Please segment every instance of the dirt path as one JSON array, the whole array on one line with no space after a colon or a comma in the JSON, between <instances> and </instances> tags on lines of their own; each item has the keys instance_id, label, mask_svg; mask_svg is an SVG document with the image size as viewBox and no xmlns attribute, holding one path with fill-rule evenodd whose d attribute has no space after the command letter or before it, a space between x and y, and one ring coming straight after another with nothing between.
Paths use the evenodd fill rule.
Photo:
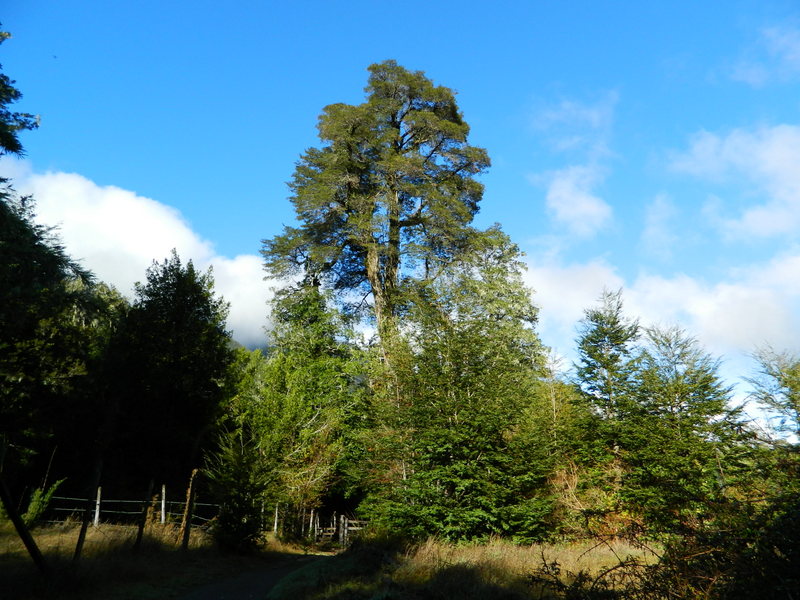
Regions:
<instances>
[{"instance_id":1,"label":"dirt path","mask_svg":"<svg viewBox=\"0 0 800 600\"><path fill-rule=\"evenodd\" d=\"M316 556L301 556L296 558L290 558L279 561L268 567L243 573L228 579L221 580L194 590L177 598L177 600L264 600L267 594L283 577L315 560L324 560L324 557Z\"/></svg>"}]
</instances>

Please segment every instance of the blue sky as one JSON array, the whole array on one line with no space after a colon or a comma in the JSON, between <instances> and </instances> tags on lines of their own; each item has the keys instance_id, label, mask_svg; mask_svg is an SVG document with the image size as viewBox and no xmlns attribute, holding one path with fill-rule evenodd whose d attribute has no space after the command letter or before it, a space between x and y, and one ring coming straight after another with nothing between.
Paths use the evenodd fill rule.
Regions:
<instances>
[{"instance_id":1,"label":"blue sky","mask_svg":"<svg viewBox=\"0 0 800 600\"><path fill-rule=\"evenodd\" d=\"M541 308L541 335L561 355L571 356L576 322L604 288L623 288L630 313L646 323L679 324L725 361L730 374L751 367L746 356L761 344L797 352L800 336L800 9L795 2L300 2L114 2L55 0L9 0L0 19L13 38L0 46L0 63L26 97L15 108L41 115L41 129L23 134L27 158L0 162L0 173L14 178L19 189L36 194L42 221L60 224L67 247L102 277L126 292L153 259L163 259L172 247L201 266L214 265L218 287L232 303L231 323L237 338L252 345L262 338L269 284L260 280L259 240L273 236L293 220L286 187L299 154L316 143L316 118L327 103L362 101L367 65L390 58L456 90L474 144L485 147L493 158L478 224L499 222L528 255L528 281Z\"/></svg>"}]
</instances>

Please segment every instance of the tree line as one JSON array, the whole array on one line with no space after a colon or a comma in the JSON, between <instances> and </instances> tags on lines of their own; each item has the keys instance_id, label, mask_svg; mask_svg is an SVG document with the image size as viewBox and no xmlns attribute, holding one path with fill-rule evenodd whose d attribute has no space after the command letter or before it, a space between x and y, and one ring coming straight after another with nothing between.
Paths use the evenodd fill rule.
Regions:
<instances>
[{"instance_id":1,"label":"tree line","mask_svg":"<svg viewBox=\"0 0 800 600\"><path fill-rule=\"evenodd\" d=\"M68 256L54 232L35 223L32 200L19 197L7 180L0 194L0 429L2 481L16 501L57 481L86 490L103 480L133 494L145 489L147 478L179 485L198 466L206 473L207 493L223 505L216 529L221 543L242 550L259 544L275 506L283 512L287 536L311 510L347 512L410 537L436 536L451 540L481 540L498 534L523 543L600 534L710 545L722 531L735 531L739 546L727 553L732 561L759 551L761 539L789 553L797 505L797 448L792 435L768 435L746 419L719 373L719 363L689 334L675 327L647 328L625 312L621 291L607 291L585 312L577 339L577 361L570 373L556 368L536 332L538 312L523 281L522 253L498 225L482 230L472 224L484 194L479 177L490 165L486 150L468 144L469 129L451 90L390 60L371 66L363 104L325 106L318 122L320 144L302 154L289 185L297 223L262 243L266 276L284 283L271 302L271 325L265 351L238 348L225 328L227 305L213 292L213 278L174 254L149 269L131 301L100 282ZM780 416L787 433L797 435L800 361L792 354L762 351L762 372L752 375L753 399ZM19 96L5 77L2 149L19 155L17 132L35 125L31 118L4 108Z\"/></svg>"}]
</instances>

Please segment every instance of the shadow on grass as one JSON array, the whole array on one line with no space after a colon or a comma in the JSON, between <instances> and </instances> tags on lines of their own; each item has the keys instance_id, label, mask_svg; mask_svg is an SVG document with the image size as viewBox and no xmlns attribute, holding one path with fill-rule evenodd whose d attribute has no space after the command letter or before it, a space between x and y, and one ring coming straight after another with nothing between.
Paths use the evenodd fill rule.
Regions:
<instances>
[{"instance_id":1,"label":"shadow on grass","mask_svg":"<svg viewBox=\"0 0 800 600\"><path fill-rule=\"evenodd\" d=\"M379 538L358 543L340 555L310 564L287 576L277 584L267 598L271 600L378 600L441 600L450 598L492 600L520 600L532 597L525 579L496 573L482 565L442 565L420 576L403 572L404 558L410 548L398 538Z\"/></svg>"},{"instance_id":2,"label":"shadow on grass","mask_svg":"<svg viewBox=\"0 0 800 600\"><path fill-rule=\"evenodd\" d=\"M422 548L406 544L399 540L379 537L361 541L340 555L310 564L288 575L273 588L267 600L443 600L447 599L474 600L613 600L625 597L623 589L615 587L623 580L606 577L615 569L605 569L597 573L581 570L576 573L561 569L558 563L546 561L543 553L539 559L531 552L528 560L522 565L513 563L514 553L505 559L486 556L466 559L457 547L438 544L440 552L430 552L430 542ZM635 570L639 563L632 559L619 565Z\"/></svg>"},{"instance_id":3,"label":"shadow on grass","mask_svg":"<svg viewBox=\"0 0 800 600\"><path fill-rule=\"evenodd\" d=\"M242 556L221 553L206 535L194 534L189 550L183 552L176 548L176 533L173 528L154 528L147 532L137 552L133 547L135 532L132 528L104 525L90 532L80 564L71 561L76 533L75 528L46 528L33 532L52 571L52 577L46 578L36 569L12 532L0 530L0 596L4 600L100 600L139 600L177 597L201 586L249 571L265 569L297 556L289 553L264 551L254 555Z\"/></svg>"}]
</instances>

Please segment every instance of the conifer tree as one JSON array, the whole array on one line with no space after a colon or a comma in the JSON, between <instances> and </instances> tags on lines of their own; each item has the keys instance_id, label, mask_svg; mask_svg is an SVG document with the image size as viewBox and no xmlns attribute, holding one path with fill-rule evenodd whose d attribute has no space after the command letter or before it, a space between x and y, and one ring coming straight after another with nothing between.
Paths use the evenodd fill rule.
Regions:
<instances>
[{"instance_id":1,"label":"conifer tree","mask_svg":"<svg viewBox=\"0 0 800 600\"><path fill-rule=\"evenodd\" d=\"M698 525L701 519L711 514L711 505L726 483L726 470L736 470L732 452L737 449L740 426L736 411L728 407L732 390L721 381L718 371L719 362L703 351L696 341L677 328L649 328L636 377L635 404L626 417L621 436L626 470L621 497L630 510L642 515L650 529L686 532Z\"/></svg>"},{"instance_id":2,"label":"conifer tree","mask_svg":"<svg viewBox=\"0 0 800 600\"><path fill-rule=\"evenodd\" d=\"M199 466L202 447L213 439L214 426L221 413L223 399L227 394L229 368L233 360L230 336L225 327L228 307L226 302L214 294L212 273L198 271L190 261L184 265L174 250L172 255L162 263L154 262L147 272L147 282L136 284L136 297L112 349L115 380L112 392L119 403L118 431L115 441L117 449L116 461L124 461L128 475L126 483L136 485L134 474L145 481L153 476L167 482L183 483L192 469Z\"/></svg>"},{"instance_id":3,"label":"conifer tree","mask_svg":"<svg viewBox=\"0 0 800 600\"><path fill-rule=\"evenodd\" d=\"M601 417L608 422L616 421L624 414L630 390L631 377L635 367L635 343L639 334L639 326L637 321L628 319L624 316L621 290L613 292L606 290L601 295L600 306L586 311L578 341L579 362L577 366L577 374L579 385L586 393L589 400Z\"/></svg>"}]
</instances>

